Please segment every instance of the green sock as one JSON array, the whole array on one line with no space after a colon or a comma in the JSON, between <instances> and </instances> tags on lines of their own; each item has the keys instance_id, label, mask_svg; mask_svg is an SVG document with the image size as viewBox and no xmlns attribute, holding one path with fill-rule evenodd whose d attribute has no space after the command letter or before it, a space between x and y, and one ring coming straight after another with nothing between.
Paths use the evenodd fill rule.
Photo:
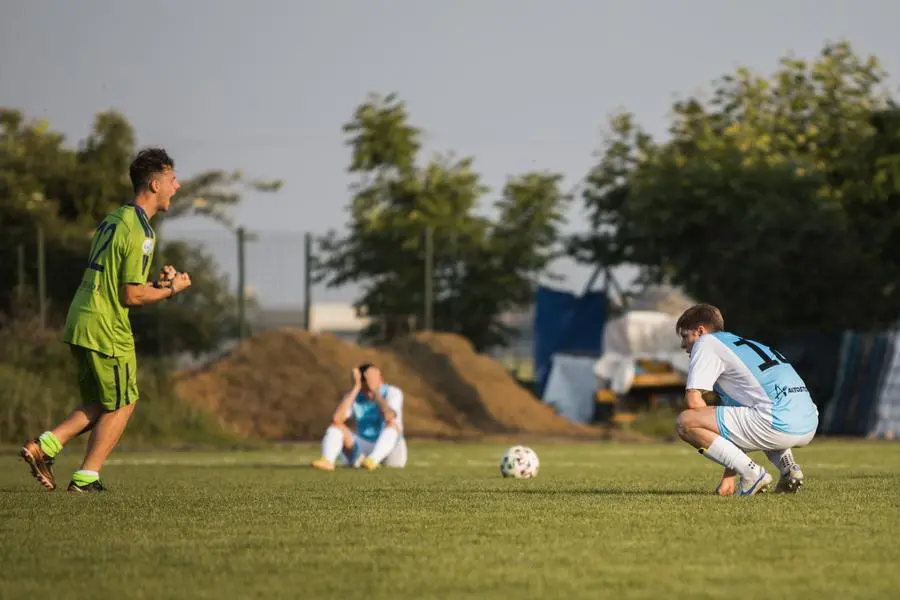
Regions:
<instances>
[{"instance_id":1,"label":"green sock","mask_svg":"<svg viewBox=\"0 0 900 600\"><path fill-rule=\"evenodd\" d=\"M99 480L99 473L95 471L78 470L72 475L72 482L79 486L83 487Z\"/></svg>"},{"instance_id":2,"label":"green sock","mask_svg":"<svg viewBox=\"0 0 900 600\"><path fill-rule=\"evenodd\" d=\"M61 451L63 447L56 436L50 431L46 431L39 436L38 441L41 449L46 456L50 458L55 458Z\"/></svg>"}]
</instances>

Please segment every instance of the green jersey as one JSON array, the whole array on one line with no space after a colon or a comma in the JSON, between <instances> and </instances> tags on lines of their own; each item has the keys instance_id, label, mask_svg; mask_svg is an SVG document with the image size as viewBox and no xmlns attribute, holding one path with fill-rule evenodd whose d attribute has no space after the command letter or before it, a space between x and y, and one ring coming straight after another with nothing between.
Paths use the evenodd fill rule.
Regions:
<instances>
[{"instance_id":1,"label":"green jersey","mask_svg":"<svg viewBox=\"0 0 900 600\"><path fill-rule=\"evenodd\" d=\"M115 357L134 353L134 341L127 307L121 303L121 291L124 284L146 284L155 247L155 234L143 209L131 202L107 215L94 233L87 265L83 277L68 311L64 337L65 342Z\"/></svg>"}]
</instances>

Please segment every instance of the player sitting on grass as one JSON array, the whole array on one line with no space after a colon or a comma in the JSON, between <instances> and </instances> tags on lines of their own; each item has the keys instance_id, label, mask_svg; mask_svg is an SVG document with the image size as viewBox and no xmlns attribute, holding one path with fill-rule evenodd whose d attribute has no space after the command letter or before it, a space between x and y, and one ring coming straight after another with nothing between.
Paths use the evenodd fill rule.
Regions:
<instances>
[{"instance_id":1,"label":"player sitting on grass","mask_svg":"<svg viewBox=\"0 0 900 600\"><path fill-rule=\"evenodd\" d=\"M31 468L32 475L48 490L55 490L56 483L52 467L54 460L68 441L90 430L86 454L79 470L73 474L67 490L75 493L103 491L99 471L125 429L139 397L135 349L128 308L153 304L171 297L192 285L187 273L177 273L172 266L165 266L157 282L147 284L156 239L149 220L159 211L167 212L172 197L180 186L174 171L174 162L163 149L148 149L139 153L130 166L129 172L135 195L134 200L107 215L95 231L83 277L69 308L63 339L69 346L77 369L81 404L57 427L26 443L19 454Z\"/></svg>"},{"instance_id":2,"label":"player sitting on grass","mask_svg":"<svg viewBox=\"0 0 900 600\"><path fill-rule=\"evenodd\" d=\"M686 401L688 408L679 414L676 425L679 436L699 450L702 455L726 468L716 492L720 495L732 495L735 491L735 477L741 477L739 495L751 495L768 489L772 482L772 476L745 453L751 451L763 451L771 462L780 469L781 475L775 491L793 493L803 484L804 476L790 449L808 445L814 437L818 424L818 411L802 379L783 355L760 343L724 331L724 318L715 306L700 304L687 309L676 322L676 329L682 340L682 348L691 356L686 384ZM706 406L702 394L714 390L722 400L721 406Z\"/></svg>"},{"instance_id":3,"label":"player sitting on grass","mask_svg":"<svg viewBox=\"0 0 900 600\"><path fill-rule=\"evenodd\" d=\"M356 467L362 466L369 470L375 469L383 462L386 466L401 468L407 463L407 449L402 426L403 394L399 388L384 383L380 371L376 366L367 363L353 369L353 387L344 397L335 412L332 423L328 428L322 442L322 456L311 464L314 468L332 471L338 459L344 464ZM351 431L345 422L352 417L356 422L356 432Z\"/></svg>"}]
</instances>

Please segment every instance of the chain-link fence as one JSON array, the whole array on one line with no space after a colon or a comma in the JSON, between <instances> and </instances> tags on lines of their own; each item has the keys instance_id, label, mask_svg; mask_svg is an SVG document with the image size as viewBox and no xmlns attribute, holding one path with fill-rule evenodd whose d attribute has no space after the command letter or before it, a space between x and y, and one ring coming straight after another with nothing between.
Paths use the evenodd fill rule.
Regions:
<instances>
[{"instance_id":1,"label":"chain-link fence","mask_svg":"<svg viewBox=\"0 0 900 600\"><path fill-rule=\"evenodd\" d=\"M276 311L280 316L282 325L307 328L311 325L309 311L313 301L313 288L310 262L312 258L314 234L307 232L290 232L250 231L240 228L236 232L220 231L180 231L167 234L166 241L172 244L184 244L194 253L193 262L200 263L201 268L216 274L226 287L228 293L234 297L239 337L244 337L253 331L269 327L273 321L271 311ZM170 258L162 254L161 261ZM180 270L186 269L174 264Z\"/></svg>"},{"instance_id":2,"label":"chain-link fence","mask_svg":"<svg viewBox=\"0 0 900 600\"><path fill-rule=\"evenodd\" d=\"M136 344L142 363L142 387L154 401L153 427L169 421L192 422L190 415L175 416L173 411L188 410L167 396L173 370L208 361L230 350L240 339L282 327L305 328L356 340L361 330L368 327L375 338L398 332L425 329L452 331L464 320L471 323L483 296L472 299L465 270L477 264L456 239L428 233L417 243L389 233L382 251L395 253L396 264L405 268L404 293L389 295L392 320L378 314L358 316L352 303L361 297L362 289L333 290L312 281L317 235L311 232L188 230L161 231L152 277L167 263L192 274L192 290L171 300L131 311ZM3 238L0 274L5 288L0 311L0 375L5 392L0 395L0 440L10 440L63 415L76 401L71 362L61 341L61 330L73 293L82 277L89 236L75 241L58 238L36 226L27 234ZM506 347L491 353L525 380L533 374L533 314L527 310L501 318L515 333ZM833 384L835 349L832 343L822 359L805 348L822 350L827 344L798 340L793 353L819 398L826 399Z\"/></svg>"},{"instance_id":3,"label":"chain-link fence","mask_svg":"<svg viewBox=\"0 0 900 600\"><path fill-rule=\"evenodd\" d=\"M151 279L156 277L162 265L170 264L192 276L192 289L172 301L130 311L139 354L157 357L176 357L180 365L195 364L230 350L237 341L273 328L294 327L329 333L357 341L363 328L370 332L366 341L376 342L409 332L434 329L467 335L461 324L484 309L465 289L467 273L479 259L465 254L468 246L454 235L426 230L418 240L390 231L379 244L405 274L395 298L379 298L384 314L358 315L352 303L364 294L359 286L347 286L337 289L313 281L313 267L320 232L261 231L216 229L194 230L167 226L159 228ZM83 258L90 236L71 247L63 245L37 227L8 250L14 260L3 261L6 281L11 283L9 301L1 312L9 312L11 305L28 306L42 327L62 327L72 294L83 274ZM505 324L519 331L497 355L509 364L530 361L530 313L505 315Z\"/></svg>"}]
</instances>

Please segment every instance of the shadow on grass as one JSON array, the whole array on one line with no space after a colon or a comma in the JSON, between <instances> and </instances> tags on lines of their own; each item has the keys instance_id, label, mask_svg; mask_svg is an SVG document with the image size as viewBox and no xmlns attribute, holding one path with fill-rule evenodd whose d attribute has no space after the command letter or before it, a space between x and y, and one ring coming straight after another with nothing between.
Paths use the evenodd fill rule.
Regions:
<instances>
[{"instance_id":1,"label":"shadow on grass","mask_svg":"<svg viewBox=\"0 0 900 600\"><path fill-rule=\"evenodd\" d=\"M586 488L531 488L519 487L507 489L473 489L467 490L453 489L441 490L441 495L451 495L472 496L492 494L526 494L551 496L556 495L647 495L670 496L708 496L713 495L709 490L671 489L628 489ZM266 469L315 471L313 467L307 463L248 463L214 464L203 464L202 469ZM358 490L359 494L422 494L422 488L390 487L365 487ZM322 477L332 477L341 472L358 473L362 476L377 477L377 472L373 474L362 473L361 470L338 466L333 472L323 472ZM379 471L399 474L405 470L383 467ZM509 485L517 485L515 480L509 480ZM528 481L522 480L519 485L528 485Z\"/></svg>"},{"instance_id":2,"label":"shadow on grass","mask_svg":"<svg viewBox=\"0 0 900 600\"><path fill-rule=\"evenodd\" d=\"M540 489L517 487L506 489L437 489L428 485L412 488L401 488L389 486L381 487L363 487L355 491L360 497L375 496L391 497L406 496L420 497L427 490L443 497L465 497L469 498L480 497L518 495L553 497L578 496L679 496L687 497L714 496L709 490L673 489L659 489L655 488L633 489L601 488L592 487L578 488L558 488ZM0 487L0 495L11 495L50 493L45 490L39 489L31 485L11 485ZM291 465L227 465L232 468L238 466L248 468L256 466L270 468L274 466L281 469L294 468L305 468Z\"/></svg>"},{"instance_id":3,"label":"shadow on grass","mask_svg":"<svg viewBox=\"0 0 900 600\"><path fill-rule=\"evenodd\" d=\"M573 489L524 489L502 490L491 490L491 492L505 494L509 493L518 494L544 495L548 496L559 495L630 495L642 496L646 495L653 496L707 496L711 495L709 491L703 490L642 489L620 489L598 488L577 488Z\"/></svg>"}]
</instances>

